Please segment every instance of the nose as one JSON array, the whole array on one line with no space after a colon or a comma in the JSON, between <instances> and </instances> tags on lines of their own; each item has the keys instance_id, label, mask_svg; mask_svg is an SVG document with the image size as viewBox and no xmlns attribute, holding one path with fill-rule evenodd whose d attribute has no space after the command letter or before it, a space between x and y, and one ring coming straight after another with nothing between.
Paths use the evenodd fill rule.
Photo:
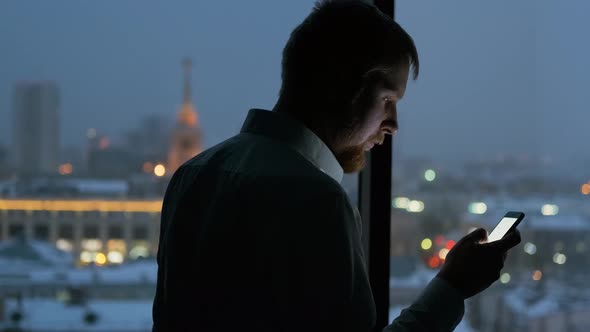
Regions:
<instances>
[{"instance_id":1,"label":"nose","mask_svg":"<svg viewBox=\"0 0 590 332\"><path fill-rule=\"evenodd\" d=\"M392 135L396 133L398 129L397 110L395 104L394 104L389 107L390 108L388 112L390 116L388 120L384 121L382 125L382 131L386 134Z\"/></svg>"},{"instance_id":2,"label":"nose","mask_svg":"<svg viewBox=\"0 0 590 332\"><path fill-rule=\"evenodd\" d=\"M397 121L393 120L395 121L392 121L392 124L383 125L382 130L386 135L393 135L397 132L398 128Z\"/></svg>"}]
</instances>

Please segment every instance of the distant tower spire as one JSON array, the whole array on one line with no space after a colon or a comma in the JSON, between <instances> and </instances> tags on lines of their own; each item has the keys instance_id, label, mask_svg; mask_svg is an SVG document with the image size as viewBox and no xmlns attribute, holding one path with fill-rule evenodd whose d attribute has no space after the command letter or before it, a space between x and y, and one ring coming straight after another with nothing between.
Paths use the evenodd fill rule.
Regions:
<instances>
[{"instance_id":1,"label":"distant tower spire","mask_svg":"<svg viewBox=\"0 0 590 332\"><path fill-rule=\"evenodd\" d=\"M191 79L192 61L191 59L187 57L188 58L184 58L182 64L183 64L184 72L184 81L183 100L183 104L188 104L192 103L191 88Z\"/></svg>"},{"instance_id":2,"label":"distant tower spire","mask_svg":"<svg viewBox=\"0 0 590 332\"><path fill-rule=\"evenodd\" d=\"M198 120L197 113L194 106L192 102L191 89L191 80L192 62L190 58L185 58L182 62L184 73L183 96L183 101L182 105L178 114L178 121L179 125L185 126L191 128L196 128Z\"/></svg>"},{"instance_id":3,"label":"distant tower spire","mask_svg":"<svg viewBox=\"0 0 590 332\"><path fill-rule=\"evenodd\" d=\"M198 116L195 108L192 102L191 85L192 62L190 58L185 58L181 61L184 73L183 94L183 100L177 115L177 123L175 128L172 133L172 142L168 158L168 174L172 174L179 166L199 153L203 150L202 146L201 133L198 123Z\"/></svg>"}]
</instances>

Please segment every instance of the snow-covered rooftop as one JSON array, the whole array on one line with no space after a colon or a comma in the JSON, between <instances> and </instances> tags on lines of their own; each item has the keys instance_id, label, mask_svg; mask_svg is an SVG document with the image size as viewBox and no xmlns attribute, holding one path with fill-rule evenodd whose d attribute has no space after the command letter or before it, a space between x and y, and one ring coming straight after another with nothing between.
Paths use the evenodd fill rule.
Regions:
<instances>
[{"instance_id":1,"label":"snow-covered rooftop","mask_svg":"<svg viewBox=\"0 0 590 332\"><path fill-rule=\"evenodd\" d=\"M73 259L70 253L60 250L46 242L34 240L26 240L23 238L16 238L3 241L0 241L0 261L7 263L13 262L32 265L61 266L67 266L72 264Z\"/></svg>"},{"instance_id":2,"label":"snow-covered rooftop","mask_svg":"<svg viewBox=\"0 0 590 332\"><path fill-rule=\"evenodd\" d=\"M72 285L78 285L91 284L98 281L102 284L129 284L150 283L155 284L157 280L157 265L155 261L149 260L144 261L128 263L117 266L75 268L63 270L49 269L41 271L34 271L30 273L30 279L32 284L38 284L58 282L63 282Z\"/></svg>"},{"instance_id":3,"label":"snow-covered rooftop","mask_svg":"<svg viewBox=\"0 0 590 332\"><path fill-rule=\"evenodd\" d=\"M92 179L67 179L63 181L65 185L76 188L79 193L84 194L93 194L120 195L128 193L129 187L127 181L123 180Z\"/></svg>"},{"instance_id":4,"label":"snow-covered rooftop","mask_svg":"<svg viewBox=\"0 0 590 332\"><path fill-rule=\"evenodd\" d=\"M581 308L587 310L590 306L590 293L587 291L581 291L578 289L571 289L561 283L548 281L548 284L544 291L523 287L519 287L509 292L506 292L504 296L505 303L514 311L518 313L521 317L530 318L543 317L555 312L575 310Z\"/></svg>"},{"instance_id":5,"label":"snow-covered rooftop","mask_svg":"<svg viewBox=\"0 0 590 332\"><path fill-rule=\"evenodd\" d=\"M406 277L390 277L390 288L423 288L436 276L437 270L428 270L424 268L420 268L410 275Z\"/></svg>"},{"instance_id":6,"label":"snow-covered rooftop","mask_svg":"<svg viewBox=\"0 0 590 332\"><path fill-rule=\"evenodd\" d=\"M100 300L88 301L87 308L79 306L69 306L53 299L23 299L22 303L23 319L20 326L26 330L65 331L151 331L152 323L152 300L139 301L121 300L112 301ZM8 316L17 309L17 300L6 300L5 307ZM97 315L97 321L91 325L87 324L84 317L90 311Z\"/></svg>"}]
</instances>

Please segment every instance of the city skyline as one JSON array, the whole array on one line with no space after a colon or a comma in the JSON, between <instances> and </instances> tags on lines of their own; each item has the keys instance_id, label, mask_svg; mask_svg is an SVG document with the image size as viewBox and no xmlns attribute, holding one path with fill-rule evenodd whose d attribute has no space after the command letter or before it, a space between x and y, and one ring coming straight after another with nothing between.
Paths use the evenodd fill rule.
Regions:
<instances>
[{"instance_id":1,"label":"city skyline","mask_svg":"<svg viewBox=\"0 0 590 332\"><path fill-rule=\"evenodd\" d=\"M133 4L120 4L115 8L97 4L85 6L71 2L53 3L3 3L0 17L0 38L6 49L0 69L0 144L8 148L12 146L10 122L13 106L10 98L15 82L23 80L55 80L62 95L62 146L84 145L87 128L93 128L115 137L136 126L142 117L152 114L168 116L171 122L182 101L179 62L185 55L194 58L194 103L200 114L205 149L237 133L249 108L272 108L280 85L280 54L290 32L311 9L313 2L280 4L267 1L228 4L179 2L175 8L147 1L138 15ZM590 141L590 132L585 125L588 118L583 99L583 89L588 83L590 49L580 42L581 32L587 25L580 15L570 15L590 5L578 1L572 4L526 3L461 4L462 11L435 2L422 6L405 1L397 1L397 21L416 39L422 62L422 73L417 82L410 82L407 95L400 105L400 130L394 142L397 156L419 155L438 160L470 160L501 153L546 156L556 159L586 161L584 142ZM452 78L454 84L446 84L444 78Z\"/></svg>"},{"instance_id":2,"label":"city skyline","mask_svg":"<svg viewBox=\"0 0 590 332\"><path fill-rule=\"evenodd\" d=\"M249 108L272 108L280 87L281 51L291 31L311 11L314 1L196 1L88 3L66 1L0 2L0 180L0 271L0 330L61 331L97 330L150 331L159 272L166 250L189 254L183 264L194 268L228 266L198 280L239 280L230 290L265 298L266 281L257 285L256 292L239 282L242 270L251 275L252 265L234 265L229 258L249 252L256 269L273 278L286 267L299 276L296 262L322 254L342 232L322 232L323 226L306 227L313 213L309 194L286 212L302 218L250 218L258 213L252 203L270 198L279 209L299 198L275 192L262 196L242 190L253 187L246 161L230 168L230 181L204 174L205 182L186 181L187 172L168 185L175 168L188 158L238 133ZM457 332L585 330L590 318L590 190L589 115L584 97L590 82L590 47L583 37L590 27L590 1L553 2L546 0L478 2L459 0L453 2L394 0L397 21L414 37L420 57L420 78L409 82L406 95L398 106L400 129L394 138L391 182L367 185L358 173L347 174L341 182L346 208L356 217L356 228L344 235L362 235L362 246L386 265L367 270L372 280L390 281L372 290L389 298L387 304L376 297L377 312L389 309L389 322L411 305L438 274L451 251L465 235L480 227L490 232L508 210L527 214L520 226L522 245L512 248L494 284L467 302ZM281 185L280 170L263 157L262 182ZM284 194L296 193L301 181L289 171ZM224 182L230 185L224 202L209 204ZM319 264L306 264L301 275L322 275ZM18 150L25 161L16 166L8 151ZM190 247L168 240L181 233ZM380 196L390 213L375 211ZM317 222L331 228L330 218L319 214ZM166 192L180 195L180 205L174 204ZM224 210L232 227L222 231ZM260 250L279 242L271 256ZM186 199L186 188L201 194ZM57 168L48 156L60 155ZM224 254L218 259L208 255L211 250ZM243 172L249 181L233 181ZM44 158L50 166L39 169ZM204 225L202 215L212 216ZM179 216L188 223L179 225Z\"/></svg>"}]
</instances>

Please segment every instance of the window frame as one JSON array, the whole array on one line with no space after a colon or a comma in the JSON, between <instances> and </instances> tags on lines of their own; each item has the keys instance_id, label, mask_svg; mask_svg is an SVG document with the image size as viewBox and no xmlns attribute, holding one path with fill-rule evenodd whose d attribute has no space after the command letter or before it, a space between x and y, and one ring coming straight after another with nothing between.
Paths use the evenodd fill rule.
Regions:
<instances>
[{"instance_id":1,"label":"window frame","mask_svg":"<svg viewBox=\"0 0 590 332\"><path fill-rule=\"evenodd\" d=\"M391 218L392 171L393 147L391 136L386 136L383 144L372 149L367 158L365 167L360 173L358 179L358 204L363 226L362 238L368 273L376 309L376 323L373 331L381 331L386 325L390 324L389 317L390 270ZM395 18L395 0L372 0L373 4L389 17Z\"/></svg>"}]
</instances>

